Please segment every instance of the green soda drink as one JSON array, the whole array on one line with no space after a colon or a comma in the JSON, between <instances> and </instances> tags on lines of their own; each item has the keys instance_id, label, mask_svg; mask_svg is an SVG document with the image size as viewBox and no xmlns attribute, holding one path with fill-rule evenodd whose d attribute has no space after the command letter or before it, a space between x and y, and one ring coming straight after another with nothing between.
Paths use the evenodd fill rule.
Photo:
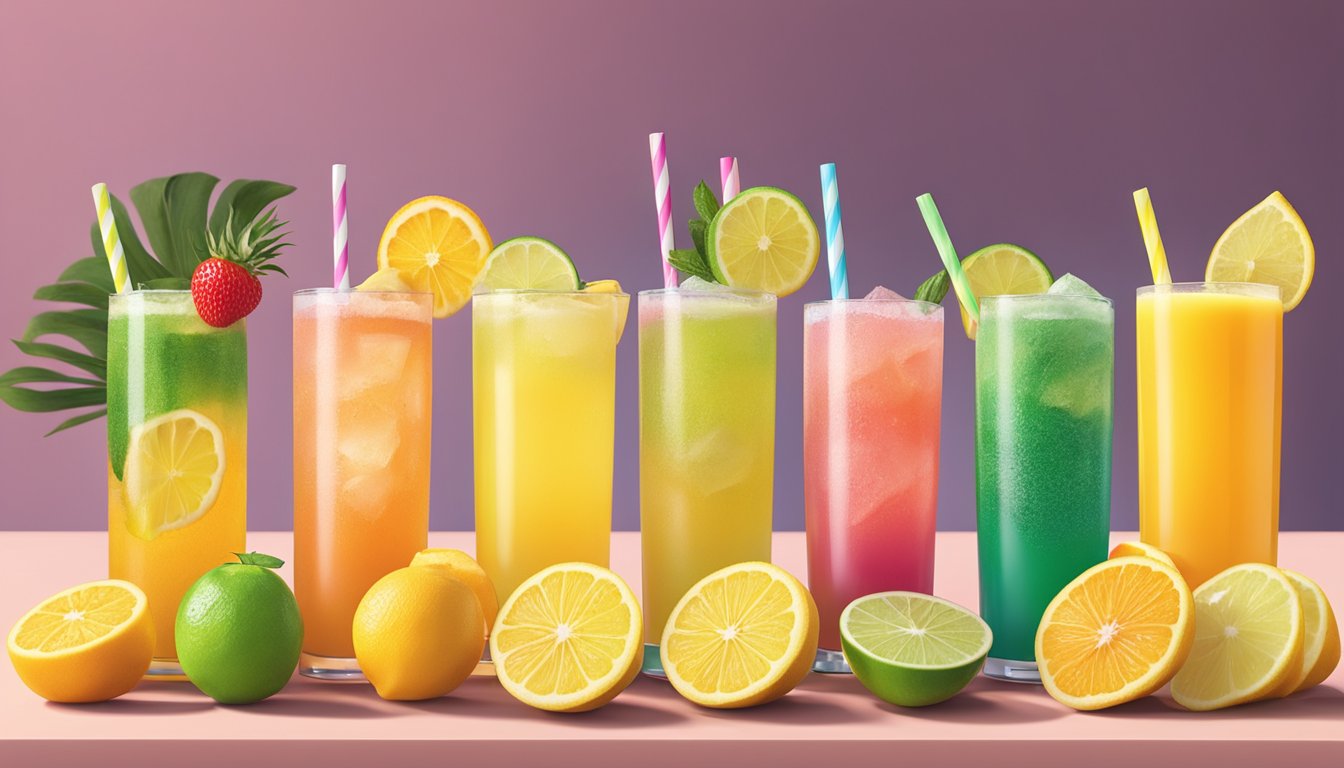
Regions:
<instances>
[{"instance_id":1,"label":"green soda drink","mask_svg":"<svg viewBox=\"0 0 1344 768\"><path fill-rule=\"evenodd\" d=\"M1059 591L1084 570L1106 558L1109 527L1113 384L1114 322L1112 304L1078 279L1066 274L1045 294L983 298L976 348L976 477L981 615L993 630L993 644L984 671L988 677L1038 683L1033 642L1043 611Z\"/></svg>"}]
</instances>

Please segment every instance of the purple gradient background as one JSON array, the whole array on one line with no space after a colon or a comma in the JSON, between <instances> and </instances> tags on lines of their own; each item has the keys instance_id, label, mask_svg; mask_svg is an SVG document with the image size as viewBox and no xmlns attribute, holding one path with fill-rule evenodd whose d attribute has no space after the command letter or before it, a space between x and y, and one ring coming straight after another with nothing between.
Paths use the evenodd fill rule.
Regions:
<instances>
[{"instance_id":1,"label":"purple gradient background","mask_svg":"<svg viewBox=\"0 0 1344 768\"><path fill-rule=\"evenodd\" d=\"M435 192L465 200L480 213L497 239L536 233L564 244L587 277L616 277L632 292L660 282L646 142L649 131L668 131L678 242L686 247L690 191L698 178L716 179L720 154L739 155L744 186L769 183L795 190L820 217L819 162L839 163L853 290L861 294L879 282L908 293L938 265L913 198L933 191L961 252L1001 240L1036 249L1058 273L1075 271L1116 301L1117 343L1113 525L1136 527L1133 293L1150 280L1129 193L1150 185L1177 280L1199 279L1211 243L1232 219L1276 188L1285 192L1311 227L1321 261L1312 297L1286 321L1282 525L1292 529L1344 528L1332 482L1342 418L1338 255L1343 241L1344 4L1327 2L923 3L685 2L449 3L386 1L375 3L6 3L0 11L0 232L4 234L0 335L14 337L41 305L28 297L75 257L89 255L90 183L105 180L119 196L145 178L186 170L291 182L300 190L281 204L298 244L285 261L292 279L267 278L264 304L249 321L251 337L250 525L256 530L291 526L290 291L329 281L329 164L349 163L353 275L366 276L383 222L406 199ZM106 525L102 422L42 440L56 418L0 409L0 529L97 529ZM470 528L472 515L469 313L436 324L433 528ZM973 528L972 347L954 321L947 328L940 529ZM780 302L776 528L801 528L801 305L826 293L820 272L803 291ZM637 527L636 348L632 332L620 348L615 519L618 528ZM0 369L24 362L5 344Z\"/></svg>"}]
</instances>

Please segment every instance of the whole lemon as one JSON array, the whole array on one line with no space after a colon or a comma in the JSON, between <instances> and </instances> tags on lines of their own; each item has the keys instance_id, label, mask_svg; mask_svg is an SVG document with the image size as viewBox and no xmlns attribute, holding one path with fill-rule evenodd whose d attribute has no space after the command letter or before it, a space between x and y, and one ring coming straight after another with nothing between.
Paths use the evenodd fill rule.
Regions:
<instances>
[{"instance_id":1,"label":"whole lemon","mask_svg":"<svg viewBox=\"0 0 1344 768\"><path fill-rule=\"evenodd\" d=\"M428 566L445 568L451 576L463 582L474 592L480 601L484 615L485 634L488 636L497 616L499 605L493 584L479 563L465 552L457 549L429 548L417 552L410 564L417 567Z\"/></svg>"},{"instance_id":2,"label":"whole lemon","mask_svg":"<svg viewBox=\"0 0 1344 768\"><path fill-rule=\"evenodd\" d=\"M353 620L353 641L356 658L363 673L383 699L395 700L422 700L446 695L467 679L480 659L486 642L482 632L484 617L480 602L472 589L442 568L410 566L391 572L377 581L362 598Z\"/></svg>"},{"instance_id":3,"label":"whole lemon","mask_svg":"<svg viewBox=\"0 0 1344 768\"><path fill-rule=\"evenodd\" d=\"M175 644L183 672L201 691L223 704L239 704L256 702L275 694L286 684L297 666L303 637L302 622L295 597L287 585L272 569L283 565L283 561L265 554L238 554L240 562L221 565L204 574L188 590L180 603L175 624Z\"/></svg>"}]
</instances>

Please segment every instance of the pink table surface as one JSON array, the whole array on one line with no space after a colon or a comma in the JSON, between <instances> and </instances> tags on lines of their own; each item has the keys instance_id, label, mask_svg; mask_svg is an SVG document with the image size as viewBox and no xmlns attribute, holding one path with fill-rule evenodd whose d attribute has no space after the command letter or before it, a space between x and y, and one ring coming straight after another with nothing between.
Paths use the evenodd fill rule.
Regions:
<instances>
[{"instance_id":1,"label":"pink table surface","mask_svg":"<svg viewBox=\"0 0 1344 768\"><path fill-rule=\"evenodd\" d=\"M112 703L75 706L46 703L23 687L9 663L0 670L0 765L231 765L285 762L390 766L431 759L438 763L501 766L525 764L657 766L750 761L758 766L848 764L958 765L987 759L1002 765L1135 765L1135 759L1228 765L1344 766L1344 668L1322 686L1290 698L1211 713L1184 713L1163 693L1101 713L1076 713L1056 703L1041 688L979 679L953 700L925 709L900 709L875 700L852 677L813 675L783 700L755 709L723 712L701 709L682 699L665 683L641 678L609 706L584 716L542 713L513 700L492 678L475 677L448 697L421 703L386 703L364 684L322 684L297 677L281 693L257 706L220 707L184 683L147 683ZM105 536L100 533L32 533L0 532L0 620L6 628L35 603L67 585L105 577ZM1281 540L1281 563L1316 578L1339 607L1344 608L1344 533L1285 533ZM939 533L935 587L938 594L967 606L977 606L974 534ZM617 533L613 542L613 567L639 591L639 534ZM799 575L806 571L801 533L775 534L775 561ZM293 551L289 532L251 533L249 548L286 557ZM431 533L431 545L474 549L471 533ZM1115 540L1134 539L1134 534L1116 533Z\"/></svg>"}]
</instances>

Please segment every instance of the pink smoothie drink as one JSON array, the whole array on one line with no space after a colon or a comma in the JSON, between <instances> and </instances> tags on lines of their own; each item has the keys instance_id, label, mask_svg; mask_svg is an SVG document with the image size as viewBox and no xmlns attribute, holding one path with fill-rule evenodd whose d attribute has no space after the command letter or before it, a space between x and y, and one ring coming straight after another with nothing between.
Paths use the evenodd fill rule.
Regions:
<instances>
[{"instance_id":1,"label":"pink smoothie drink","mask_svg":"<svg viewBox=\"0 0 1344 768\"><path fill-rule=\"evenodd\" d=\"M864 595L896 589L932 593L942 377L943 311L938 305L904 299L879 288L864 299L816 302L805 307L804 386L804 471L809 586L821 614L820 648L840 650L839 616L848 603Z\"/></svg>"}]
</instances>

